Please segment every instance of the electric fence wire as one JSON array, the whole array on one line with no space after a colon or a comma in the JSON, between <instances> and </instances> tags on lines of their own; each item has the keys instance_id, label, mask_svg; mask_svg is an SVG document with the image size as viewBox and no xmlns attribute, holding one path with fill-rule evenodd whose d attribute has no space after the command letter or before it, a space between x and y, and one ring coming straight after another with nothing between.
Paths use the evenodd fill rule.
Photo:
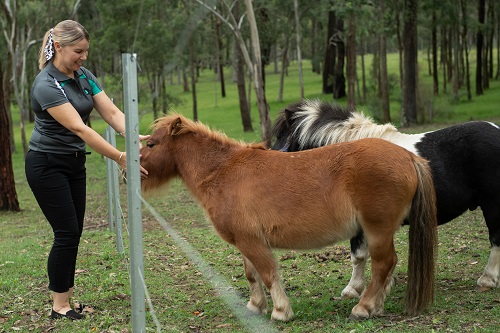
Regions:
<instances>
[{"instance_id":1,"label":"electric fence wire","mask_svg":"<svg viewBox=\"0 0 500 333\"><path fill-rule=\"evenodd\" d=\"M137 194L142 202L179 247L197 267L198 269L212 285L213 288L220 294L222 298L240 322L249 332L262 333L273 333L278 331L260 316L250 315L247 309L240 304L245 304L245 300L240 297L236 294L228 281L214 270L201 256L197 250L188 242L182 238L160 214L140 195L139 190L137 190Z\"/></svg>"},{"instance_id":2,"label":"electric fence wire","mask_svg":"<svg viewBox=\"0 0 500 333\"><path fill-rule=\"evenodd\" d=\"M147 287L146 282L140 270L138 270L141 282L143 288L145 293L146 301L149 307L149 312L156 326L156 331L157 333L161 332L161 324L156 315L156 312ZM130 234L128 226L128 223L124 222L126 221L123 210L121 204L118 205L120 212L121 218L125 227L126 233L129 237ZM131 284L131 277L130 273L131 269L130 264L130 258L128 257L126 258L127 270L129 273L129 280ZM116 163L115 166L122 175L124 181L126 181L125 175L120 167ZM120 193L118 190L115 200L119 200L116 202L120 203ZM115 214L119 214L116 211Z\"/></svg>"}]
</instances>

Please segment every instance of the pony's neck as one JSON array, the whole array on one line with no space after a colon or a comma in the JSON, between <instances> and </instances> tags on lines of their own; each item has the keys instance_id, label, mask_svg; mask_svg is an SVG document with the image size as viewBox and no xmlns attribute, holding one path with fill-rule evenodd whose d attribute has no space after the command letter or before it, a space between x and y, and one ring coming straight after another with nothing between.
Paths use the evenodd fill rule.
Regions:
<instances>
[{"instance_id":1,"label":"pony's neck","mask_svg":"<svg viewBox=\"0 0 500 333\"><path fill-rule=\"evenodd\" d=\"M205 187L210 187L210 183L217 179L217 175L220 173L221 167L226 164L229 159L233 156L235 152L243 148L243 146L235 142L234 143L229 141L223 142L206 137L202 137L199 141L187 137L185 142L179 142L182 148L177 151L176 163L179 175L186 185L200 201L203 192L197 193L196 190Z\"/></svg>"}]
</instances>

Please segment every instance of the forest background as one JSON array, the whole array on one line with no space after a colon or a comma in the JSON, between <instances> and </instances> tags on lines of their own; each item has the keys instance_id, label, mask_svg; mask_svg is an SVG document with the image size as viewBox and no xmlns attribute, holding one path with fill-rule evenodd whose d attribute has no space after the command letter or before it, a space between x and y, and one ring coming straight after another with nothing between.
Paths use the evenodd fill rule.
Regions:
<instances>
[{"instance_id":1,"label":"forest background","mask_svg":"<svg viewBox=\"0 0 500 333\"><path fill-rule=\"evenodd\" d=\"M3 38L0 55L1 127L0 146L6 159L2 161L1 209L18 209L10 156L16 149L13 127L20 126L23 152L27 152L26 124L32 123L33 117L29 104L30 84L37 73L37 55L44 33L62 19L74 19L86 26L91 35L91 48L86 66L98 77L108 93L117 91L121 80L121 53L136 53L140 64L139 99L150 103L149 111L155 119L180 103L169 87L179 83L191 96L192 119L198 120L199 115L196 86L201 71L208 69L216 73L221 98L227 98L225 68L231 70L231 84L236 84L243 132L259 131L262 140L269 145L271 124L270 107L266 93L266 71L281 74L277 103L283 101L284 78L292 61L298 66L300 83L295 100L304 98L303 61L311 62L311 70L322 78L322 88L317 94L353 107L365 105L376 120L395 123L407 127L422 122L432 122L438 112L433 97L444 95L453 103L483 95L490 85L490 80L498 80L500 70L498 65L500 54L499 28L500 4L493 0L458 1L412 0L349 0L341 1L325 0L310 2L294 0L253 1L201 0L133 1L51 0L19 1L5 0L0 3L0 20ZM387 71L387 54L398 53L399 71L393 75ZM257 107L259 124L255 129L251 109ZM12 111L19 113L19 126L12 121ZM432 80L431 84L421 79L422 73L428 73ZM425 58L426 66L419 65L419 50Z\"/></svg>"}]
</instances>

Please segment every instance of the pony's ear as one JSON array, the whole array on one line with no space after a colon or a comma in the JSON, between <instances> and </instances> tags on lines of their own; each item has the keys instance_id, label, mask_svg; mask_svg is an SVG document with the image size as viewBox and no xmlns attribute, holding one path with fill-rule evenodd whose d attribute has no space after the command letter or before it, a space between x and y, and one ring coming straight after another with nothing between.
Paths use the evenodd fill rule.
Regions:
<instances>
[{"instance_id":1,"label":"pony's ear","mask_svg":"<svg viewBox=\"0 0 500 333\"><path fill-rule=\"evenodd\" d=\"M181 134L183 126L182 123L182 121L180 117L174 119L170 125L170 134L173 136Z\"/></svg>"}]
</instances>

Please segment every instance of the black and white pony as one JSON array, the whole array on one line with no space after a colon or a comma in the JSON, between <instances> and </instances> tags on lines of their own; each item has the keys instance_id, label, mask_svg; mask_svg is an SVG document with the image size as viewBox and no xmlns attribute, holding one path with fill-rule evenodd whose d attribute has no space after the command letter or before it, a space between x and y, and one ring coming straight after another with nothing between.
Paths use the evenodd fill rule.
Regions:
<instances>
[{"instance_id":1,"label":"black and white pony","mask_svg":"<svg viewBox=\"0 0 500 333\"><path fill-rule=\"evenodd\" d=\"M434 180L437 198L438 224L445 224L468 210L473 210L480 206L489 231L491 251L485 270L477 282L479 291L499 286L500 268L500 127L494 123L483 121L472 121L438 130L419 134L405 134L400 132L391 124L377 124L361 113L347 110L339 106L315 100L304 100L286 107L279 113L272 129L272 135L275 142L272 149L286 151L299 151L336 143L371 137L385 139L429 160ZM351 241L351 257L353 268L351 280L342 292L342 298L359 298L365 288L364 271L368 256L367 245L363 235L360 231Z\"/></svg>"}]
</instances>

